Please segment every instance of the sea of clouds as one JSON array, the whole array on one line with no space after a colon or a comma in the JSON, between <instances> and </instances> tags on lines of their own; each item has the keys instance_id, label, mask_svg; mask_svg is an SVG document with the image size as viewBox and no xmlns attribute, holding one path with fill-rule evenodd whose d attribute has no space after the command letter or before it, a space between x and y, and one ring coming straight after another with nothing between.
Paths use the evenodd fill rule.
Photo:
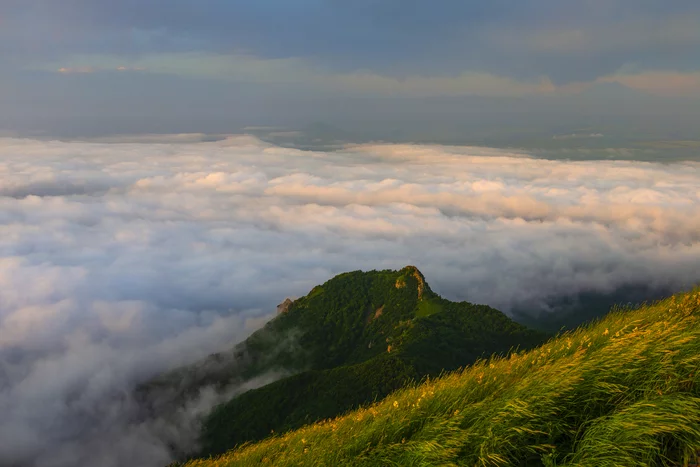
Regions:
<instances>
[{"instance_id":1,"label":"sea of clouds","mask_svg":"<svg viewBox=\"0 0 700 467\"><path fill-rule=\"evenodd\" d=\"M234 344L262 325L286 296L297 297L341 271L419 266L434 290L449 299L489 304L506 312L518 307L545 311L553 298L587 292L609 293L629 284L680 290L700 281L700 164L692 162L666 164L625 161L556 161L531 158L524 152L485 148L414 145L360 145L333 152L311 152L273 146L250 136L235 136L213 142L197 135L175 135L106 142L69 142L0 138L0 465L71 466L163 465L171 459L168 443L191 443L196 436L196 417L222 398L206 393L183 410L176 422L131 420L129 391L136 383Z\"/></svg>"}]
</instances>

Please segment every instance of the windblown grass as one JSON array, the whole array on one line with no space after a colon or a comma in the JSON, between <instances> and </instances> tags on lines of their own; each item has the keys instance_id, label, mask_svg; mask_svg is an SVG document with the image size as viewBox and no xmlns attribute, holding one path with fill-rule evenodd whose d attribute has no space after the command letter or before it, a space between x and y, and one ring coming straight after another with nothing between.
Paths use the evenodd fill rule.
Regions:
<instances>
[{"instance_id":1,"label":"windblown grass","mask_svg":"<svg viewBox=\"0 0 700 467\"><path fill-rule=\"evenodd\" d=\"M474 466L538 465L553 466L687 466L699 461L700 444L700 289L634 310L615 309L606 318L553 339L532 351L478 362L469 368L396 392L377 404L256 443L241 447L218 458L190 461L188 467L256 466L261 465L288 466L306 465L321 466Z\"/></svg>"}]
</instances>

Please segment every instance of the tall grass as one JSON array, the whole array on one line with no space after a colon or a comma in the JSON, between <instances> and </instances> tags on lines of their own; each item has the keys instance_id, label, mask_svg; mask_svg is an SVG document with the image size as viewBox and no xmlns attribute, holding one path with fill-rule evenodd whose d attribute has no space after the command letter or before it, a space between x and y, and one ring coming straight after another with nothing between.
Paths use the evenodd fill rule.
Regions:
<instances>
[{"instance_id":1,"label":"tall grass","mask_svg":"<svg viewBox=\"0 0 700 467\"><path fill-rule=\"evenodd\" d=\"M189 461L187 467L257 466L261 464L279 466L495 466L518 465L573 466L687 466L699 461L700 445L700 288L636 310L616 309L600 321L559 336L532 351L479 361L469 368L398 391L377 404L253 444L247 445L214 459Z\"/></svg>"}]
</instances>

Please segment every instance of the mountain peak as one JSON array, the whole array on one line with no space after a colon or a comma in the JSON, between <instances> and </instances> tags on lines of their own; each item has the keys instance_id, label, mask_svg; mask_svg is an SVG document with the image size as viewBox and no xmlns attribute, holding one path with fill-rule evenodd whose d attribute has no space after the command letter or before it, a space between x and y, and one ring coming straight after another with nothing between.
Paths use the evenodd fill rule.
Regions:
<instances>
[{"instance_id":1,"label":"mountain peak","mask_svg":"<svg viewBox=\"0 0 700 467\"><path fill-rule=\"evenodd\" d=\"M402 272L407 272L413 274L417 274L423 281L425 280L424 276L416 266L412 265L408 265L406 266L399 271Z\"/></svg>"},{"instance_id":2,"label":"mountain peak","mask_svg":"<svg viewBox=\"0 0 700 467\"><path fill-rule=\"evenodd\" d=\"M416 266L408 265L399 271L399 272L414 278L417 282L418 294L418 300L422 299L426 291L432 294L432 291L426 282L425 277ZM400 285L401 277L397 282L397 289Z\"/></svg>"}]
</instances>

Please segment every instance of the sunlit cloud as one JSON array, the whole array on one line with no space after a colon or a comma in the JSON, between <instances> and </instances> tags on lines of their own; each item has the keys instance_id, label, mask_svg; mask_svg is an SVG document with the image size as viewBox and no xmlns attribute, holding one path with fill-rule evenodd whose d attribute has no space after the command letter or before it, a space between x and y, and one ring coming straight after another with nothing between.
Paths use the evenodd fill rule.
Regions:
<instances>
[{"instance_id":1,"label":"sunlit cloud","mask_svg":"<svg viewBox=\"0 0 700 467\"><path fill-rule=\"evenodd\" d=\"M690 72L686 73L670 71L649 71L635 74L621 74L602 78L597 81L602 82L614 82L619 83L631 88L659 95L670 96L681 96L685 95L700 96L700 72Z\"/></svg>"},{"instance_id":2,"label":"sunlit cloud","mask_svg":"<svg viewBox=\"0 0 700 467\"><path fill-rule=\"evenodd\" d=\"M77 67L62 67L57 70L58 73L65 74L88 74L92 73L101 72L114 71L123 72L146 71L146 67L134 66L136 67L128 66L119 66L112 68L105 68L90 66L79 66Z\"/></svg>"},{"instance_id":3,"label":"sunlit cloud","mask_svg":"<svg viewBox=\"0 0 700 467\"><path fill-rule=\"evenodd\" d=\"M57 70L59 73L66 74L80 74L93 73L99 70L95 68L90 66L83 66L79 67L62 67Z\"/></svg>"},{"instance_id":4,"label":"sunlit cloud","mask_svg":"<svg viewBox=\"0 0 700 467\"><path fill-rule=\"evenodd\" d=\"M465 72L450 76L410 75L400 79L370 71L361 70L343 73L332 72L300 58L268 59L242 54L227 55L202 53L173 53L169 54L147 55L135 60L129 66L117 64L123 59L116 56L76 56L70 61L96 63L100 66L61 68L61 72L70 73L116 70L121 71L143 71L180 76L206 78L231 82L244 82L292 85L301 88L323 90L330 92L391 96L475 95L494 96L514 96L540 94L572 93L581 88L577 85L555 86L546 76L532 82L522 81L485 72Z\"/></svg>"},{"instance_id":5,"label":"sunlit cloud","mask_svg":"<svg viewBox=\"0 0 700 467\"><path fill-rule=\"evenodd\" d=\"M145 71L146 69L145 67L141 67L137 66L133 67L127 66L118 66L116 69L116 71L123 71L121 72L128 71Z\"/></svg>"},{"instance_id":6,"label":"sunlit cloud","mask_svg":"<svg viewBox=\"0 0 700 467\"><path fill-rule=\"evenodd\" d=\"M94 73L100 71L142 72L211 79L227 82L282 84L303 89L323 90L334 93L349 93L369 95L414 97L421 96L462 95L503 96L550 96L573 95L580 93L599 83L617 83L646 93L662 95L700 95L700 72L652 71L622 72L598 78L588 82L572 82L556 86L546 75L534 81L524 81L484 72L467 71L450 76L432 75L409 75L399 79L368 70L361 70L342 73L332 72L301 58L268 59L242 54L216 54L191 52L145 55L125 65L119 56L77 56L68 61L72 63L94 63L92 66L68 66L57 68L63 74Z\"/></svg>"}]
</instances>

